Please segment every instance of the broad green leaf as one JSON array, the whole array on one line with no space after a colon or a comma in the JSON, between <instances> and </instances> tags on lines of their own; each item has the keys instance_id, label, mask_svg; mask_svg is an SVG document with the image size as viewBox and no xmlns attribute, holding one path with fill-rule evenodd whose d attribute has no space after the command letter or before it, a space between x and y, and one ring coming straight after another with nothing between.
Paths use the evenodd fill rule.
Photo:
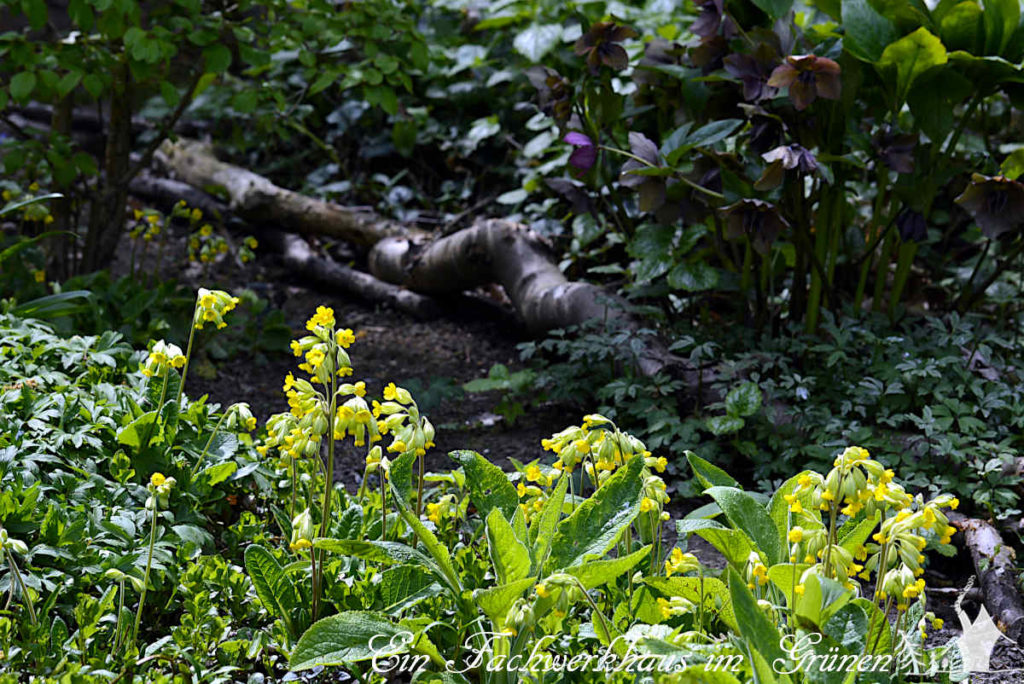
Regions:
<instances>
[{"instance_id":1,"label":"broad green leaf","mask_svg":"<svg viewBox=\"0 0 1024 684\"><path fill-rule=\"evenodd\" d=\"M823 632L839 644L847 651L858 655L864 653L865 639L868 629L868 617L863 608L858 605L850 603L838 610L828 621L824 627ZM908 621L908 624L915 624Z\"/></svg>"},{"instance_id":2,"label":"broad green leaf","mask_svg":"<svg viewBox=\"0 0 1024 684\"><path fill-rule=\"evenodd\" d=\"M9 88L11 96L14 100L21 102L27 100L30 96L35 88L37 83L37 77L35 73L30 71L22 71L15 74L10 80Z\"/></svg>"},{"instance_id":3,"label":"broad green leaf","mask_svg":"<svg viewBox=\"0 0 1024 684\"><path fill-rule=\"evenodd\" d=\"M785 661L785 654L780 643L780 636L777 629L768 619L758 605L747 585L734 568L730 567L728 571L728 587L740 634L750 641L753 649L762 655L770 665L778 661L781 666Z\"/></svg>"},{"instance_id":4,"label":"broad green leaf","mask_svg":"<svg viewBox=\"0 0 1024 684\"><path fill-rule=\"evenodd\" d=\"M771 566L781 561L783 551L775 524L769 516L766 509L747 493L733 487L716 486L706 490L705 494L711 496L719 505L732 527L747 534L766 559L765 565Z\"/></svg>"},{"instance_id":5,"label":"broad green leaf","mask_svg":"<svg viewBox=\"0 0 1024 684\"><path fill-rule=\"evenodd\" d=\"M1004 176L1012 180L1018 179L1024 172L1024 148L1014 151L1006 157L1000 167L1000 175Z\"/></svg>"},{"instance_id":6,"label":"broad green leaf","mask_svg":"<svg viewBox=\"0 0 1024 684\"><path fill-rule=\"evenodd\" d=\"M119 430L117 434L118 443L137 449L140 447L147 434L153 430L153 425L156 420L158 413L157 411L151 411L143 414Z\"/></svg>"},{"instance_id":7,"label":"broad green leaf","mask_svg":"<svg viewBox=\"0 0 1024 684\"><path fill-rule=\"evenodd\" d=\"M1000 56L1020 23L1021 8L1018 0L985 0L983 13L985 30L985 55Z\"/></svg>"},{"instance_id":8,"label":"broad green leaf","mask_svg":"<svg viewBox=\"0 0 1024 684\"><path fill-rule=\"evenodd\" d=\"M325 618L315 623L301 636L289 660L290 670L298 671L320 666L338 666L369 659L374 656L385 657L406 652L409 647L408 640L400 636L405 630L383 614L359 611L349 611Z\"/></svg>"},{"instance_id":9,"label":"broad green leaf","mask_svg":"<svg viewBox=\"0 0 1024 684\"><path fill-rule=\"evenodd\" d=\"M797 600L796 609L797 614L820 628L827 623L829 617L854 598L854 594L836 581L816 575L809 575L804 582L804 595Z\"/></svg>"},{"instance_id":10,"label":"broad green leaf","mask_svg":"<svg viewBox=\"0 0 1024 684\"><path fill-rule=\"evenodd\" d=\"M618 539L622 532L636 516L639 510L642 481L640 475L645 459L639 455L633 457L625 466L620 468L589 498L577 507L573 513L558 524L551 546L551 553L546 566L551 571L579 564L589 559L603 556Z\"/></svg>"},{"instance_id":11,"label":"broad green leaf","mask_svg":"<svg viewBox=\"0 0 1024 684\"><path fill-rule=\"evenodd\" d=\"M440 570L431 558L422 552L400 542L319 538L314 541L314 547L342 555L359 558L367 561L389 565L401 563L411 563L427 569L441 576Z\"/></svg>"},{"instance_id":12,"label":"broad green leaf","mask_svg":"<svg viewBox=\"0 0 1024 684\"><path fill-rule=\"evenodd\" d=\"M842 0L842 28L844 32L843 45L848 52L860 60L872 63L879 61L885 48L897 39L898 33L893 23L875 10L867 0Z\"/></svg>"},{"instance_id":13,"label":"broad green leaf","mask_svg":"<svg viewBox=\"0 0 1024 684\"><path fill-rule=\"evenodd\" d=\"M535 23L517 34L513 42L513 48L531 62L539 62L549 52L556 47L562 37L563 29L561 24L539 24Z\"/></svg>"},{"instance_id":14,"label":"broad green leaf","mask_svg":"<svg viewBox=\"0 0 1024 684\"><path fill-rule=\"evenodd\" d=\"M705 424L709 431L716 436L736 433L744 427L745 423L744 419L740 417L731 415L722 415L708 418Z\"/></svg>"},{"instance_id":15,"label":"broad green leaf","mask_svg":"<svg viewBox=\"0 0 1024 684\"><path fill-rule=\"evenodd\" d=\"M964 50L969 52L975 50L978 45L978 33L984 24L982 16L983 10L975 1L965 1L957 4L944 14L940 22L940 38L949 51Z\"/></svg>"},{"instance_id":16,"label":"broad green leaf","mask_svg":"<svg viewBox=\"0 0 1024 684\"><path fill-rule=\"evenodd\" d=\"M753 544L747 534L741 530L727 529L699 529L697 534L723 554L730 564L741 567L747 563L750 553L753 549Z\"/></svg>"},{"instance_id":17,"label":"broad green leaf","mask_svg":"<svg viewBox=\"0 0 1024 684\"><path fill-rule=\"evenodd\" d=\"M907 102L916 122L927 136L935 141L942 141L952 131L954 124L954 107L969 97L974 90L975 84L969 79L954 69L954 56L961 53L951 53L949 64L931 69L917 79L909 92Z\"/></svg>"},{"instance_id":18,"label":"broad green leaf","mask_svg":"<svg viewBox=\"0 0 1024 684\"><path fill-rule=\"evenodd\" d=\"M676 529L678 537L683 538L693 533L703 529L727 529L719 522L712 519L682 519L676 521Z\"/></svg>"},{"instance_id":19,"label":"broad green leaf","mask_svg":"<svg viewBox=\"0 0 1024 684\"><path fill-rule=\"evenodd\" d=\"M731 416L747 417L754 414L762 407L762 393L757 384L749 381L744 382L730 390L725 399L726 410Z\"/></svg>"},{"instance_id":20,"label":"broad green leaf","mask_svg":"<svg viewBox=\"0 0 1024 684\"><path fill-rule=\"evenodd\" d=\"M526 577L507 584L503 584L491 588L474 591L474 602L486 616L500 627L504 628L504 620L513 602L536 583L536 577Z\"/></svg>"},{"instance_id":21,"label":"broad green leaf","mask_svg":"<svg viewBox=\"0 0 1024 684\"><path fill-rule=\"evenodd\" d=\"M838 532L837 535L838 542L841 547L852 553L854 553L867 539L878 523L878 513L873 517L860 520L851 525L849 520Z\"/></svg>"},{"instance_id":22,"label":"broad green leaf","mask_svg":"<svg viewBox=\"0 0 1024 684\"><path fill-rule=\"evenodd\" d=\"M380 588L382 601L385 606L391 607L406 600L432 585L440 592L440 587L434 582L434 578L420 567L413 565L401 565L385 569L381 574Z\"/></svg>"},{"instance_id":23,"label":"broad green leaf","mask_svg":"<svg viewBox=\"0 0 1024 684\"><path fill-rule=\"evenodd\" d=\"M878 62L879 69L885 74L894 75L894 92L897 106L906 101L907 95L915 80L930 68L946 63L948 58L946 50L939 38L923 27L887 46Z\"/></svg>"},{"instance_id":24,"label":"broad green leaf","mask_svg":"<svg viewBox=\"0 0 1024 684\"><path fill-rule=\"evenodd\" d=\"M857 598L850 603L858 606L866 613L868 624L865 630L867 652L876 654L888 652L892 643L891 628L887 618L883 615L882 610L871 601L864 598Z\"/></svg>"},{"instance_id":25,"label":"broad green leaf","mask_svg":"<svg viewBox=\"0 0 1024 684\"><path fill-rule=\"evenodd\" d=\"M773 19L778 19L784 16L792 8L793 0L752 0L753 4L765 12Z\"/></svg>"},{"instance_id":26,"label":"broad green leaf","mask_svg":"<svg viewBox=\"0 0 1024 684\"><path fill-rule=\"evenodd\" d=\"M213 487L224 481L229 477L236 472L238 468L237 463L232 461L213 465L206 468L203 472L208 478L208 484Z\"/></svg>"},{"instance_id":27,"label":"broad green leaf","mask_svg":"<svg viewBox=\"0 0 1024 684\"><path fill-rule=\"evenodd\" d=\"M498 508L507 520L511 519L518 504L519 498L515 488L503 470L474 451L463 450L450 452L449 456L461 464L466 474L466 482L469 489L470 499L476 508L481 519L486 519L492 508Z\"/></svg>"},{"instance_id":28,"label":"broad green leaf","mask_svg":"<svg viewBox=\"0 0 1024 684\"><path fill-rule=\"evenodd\" d=\"M506 584L527 577L531 568L531 559L527 547L518 540L509 522L505 519L500 510L492 508L486 519L486 532L490 557L499 583Z\"/></svg>"},{"instance_id":29,"label":"broad green leaf","mask_svg":"<svg viewBox=\"0 0 1024 684\"><path fill-rule=\"evenodd\" d=\"M281 620L293 639L297 637L297 627L296 610L301 604L298 592L291 579L277 561L269 550L257 544L252 544L246 550L244 556L245 567L258 597L270 613Z\"/></svg>"},{"instance_id":30,"label":"broad green leaf","mask_svg":"<svg viewBox=\"0 0 1024 684\"><path fill-rule=\"evenodd\" d=\"M434 533L426 527L415 513L410 510L406 501L402 498L398 489L392 486L393 500L400 515L424 545L434 562L446 584L456 597L462 597L462 583L460 577L453 567L447 547L441 544Z\"/></svg>"},{"instance_id":31,"label":"broad green leaf","mask_svg":"<svg viewBox=\"0 0 1024 684\"><path fill-rule=\"evenodd\" d=\"M215 43L203 49L203 55L205 62L205 73L219 74L227 70L231 63L232 59L231 50L225 45L221 43Z\"/></svg>"},{"instance_id":32,"label":"broad green leaf","mask_svg":"<svg viewBox=\"0 0 1024 684\"><path fill-rule=\"evenodd\" d=\"M795 586L799 584L804 571L810 567L810 564L802 563L793 564L789 563L780 563L768 568L768 578L779 590L785 598L787 604L789 604L791 599L800 600L800 596L795 594L794 590Z\"/></svg>"},{"instance_id":33,"label":"broad green leaf","mask_svg":"<svg viewBox=\"0 0 1024 684\"><path fill-rule=\"evenodd\" d=\"M739 630L728 589L723 581L714 577L651 577L645 578L644 582L654 590L667 597L682 597L699 606L703 601L705 610L712 611L730 628L737 631Z\"/></svg>"},{"instance_id":34,"label":"broad green leaf","mask_svg":"<svg viewBox=\"0 0 1024 684\"><path fill-rule=\"evenodd\" d=\"M738 487L738 483L722 469L712 464L706 460L696 455L694 452L687 450L684 454L694 473L694 475L703 488L708 488L714 486Z\"/></svg>"},{"instance_id":35,"label":"broad green leaf","mask_svg":"<svg viewBox=\"0 0 1024 684\"><path fill-rule=\"evenodd\" d=\"M643 560L650 557L651 545L647 545L630 554L616 558L592 561L565 569L566 573L579 579L586 589L592 589L613 581L633 568Z\"/></svg>"},{"instance_id":36,"label":"broad green leaf","mask_svg":"<svg viewBox=\"0 0 1024 684\"><path fill-rule=\"evenodd\" d=\"M561 518L562 510L567 488L571 474L564 473L543 505L540 512L534 517L530 524L529 533L530 540L533 545L533 570L537 571L546 561L556 529L557 525Z\"/></svg>"},{"instance_id":37,"label":"broad green leaf","mask_svg":"<svg viewBox=\"0 0 1024 684\"><path fill-rule=\"evenodd\" d=\"M410 506L413 498L415 488L413 472L413 466L417 458L414 452L408 450L393 461L390 467L388 481L393 491L398 490L403 502Z\"/></svg>"},{"instance_id":38,"label":"broad green leaf","mask_svg":"<svg viewBox=\"0 0 1024 684\"><path fill-rule=\"evenodd\" d=\"M667 281L670 287L690 292L698 292L712 289L718 285L718 270L703 261L678 263L668 274Z\"/></svg>"},{"instance_id":39,"label":"broad green leaf","mask_svg":"<svg viewBox=\"0 0 1024 684\"><path fill-rule=\"evenodd\" d=\"M770 517L775 525L779 535L780 542L783 548L787 547L787 536L789 529L789 506L784 497L793 493L798 486L800 478L811 472L805 470L787 480L773 493L767 508ZM805 497L799 497L801 504L805 503L804 499L810 501L810 490ZM803 508L808 511L809 504Z\"/></svg>"}]
</instances>

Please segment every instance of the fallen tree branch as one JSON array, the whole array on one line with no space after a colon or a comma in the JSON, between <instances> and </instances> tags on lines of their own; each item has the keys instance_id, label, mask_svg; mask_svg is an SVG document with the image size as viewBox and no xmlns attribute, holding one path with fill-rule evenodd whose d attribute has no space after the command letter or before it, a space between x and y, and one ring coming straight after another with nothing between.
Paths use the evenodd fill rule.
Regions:
<instances>
[{"instance_id":1,"label":"fallen tree branch","mask_svg":"<svg viewBox=\"0 0 1024 684\"><path fill-rule=\"evenodd\" d=\"M395 285L381 281L371 275L342 265L331 259L317 255L302 237L265 226L254 226L263 244L279 253L285 266L293 273L301 277L370 302L386 304L420 319L430 319L440 314L440 306L432 298L409 291ZM204 192L180 181L156 177L144 174L132 180L128 188L133 195L158 203L169 209L180 200L185 200L190 207L199 208L205 215L215 217L226 223L241 222L224 203Z\"/></svg>"},{"instance_id":2,"label":"fallen tree branch","mask_svg":"<svg viewBox=\"0 0 1024 684\"><path fill-rule=\"evenodd\" d=\"M970 553L984 598L984 605L1002 632L1019 644L1024 645L1024 605L1016 586L1015 552L1009 545L1005 544L997 530L988 522L951 512L949 516L950 523L963 533L963 542Z\"/></svg>"},{"instance_id":3,"label":"fallen tree branch","mask_svg":"<svg viewBox=\"0 0 1024 684\"><path fill-rule=\"evenodd\" d=\"M157 160L183 181L198 188L219 187L225 191L230 209L241 217L255 224L276 224L296 232L329 236L369 248L387 236L411 236L420 233L395 222L388 221L370 212L358 212L342 206L313 198L279 187L266 178L241 167L219 161L206 146L194 141L181 140L177 142L165 141L157 154Z\"/></svg>"},{"instance_id":4,"label":"fallen tree branch","mask_svg":"<svg viewBox=\"0 0 1024 684\"><path fill-rule=\"evenodd\" d=\"M549 249L538 235L521 224L499 219L478 220L472 226L440 238L377 216L301 195L274 185L271 181L248 170L216 159L207 146L186 140L163 143L157 160L181 180L197 188L222 187L232 211L255 224L274 224L301 232L331 236L371 249L368 260L370 273L380 280L426 295L452 295L495 283L502 286L528 330L534 334L578 325L591 320L618 322L626 328L639 329L627 311L625 303L593 284L569 281L558 268ZM637 363L641 372L649 376L666 371L683 379L690 389L698 386L698 372L691 363L670 353L662 342L645 338Z\"/></svg>"}]
</instances>

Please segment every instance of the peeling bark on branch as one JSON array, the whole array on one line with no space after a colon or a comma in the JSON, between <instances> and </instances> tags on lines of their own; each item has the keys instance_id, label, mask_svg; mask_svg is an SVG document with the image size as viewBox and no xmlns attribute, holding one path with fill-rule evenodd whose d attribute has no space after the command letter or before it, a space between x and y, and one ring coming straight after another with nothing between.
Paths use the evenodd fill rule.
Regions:
<instances>
[{"instance_id":1,"label":"peeling bark on branch","mask_svg":"<svg viewBox=\"0 0 1024 684\"><path fill-rule=\"evenodd\" d=\"M1024 645L1024 605L1016 586L1015 551L1005 543L996 529L987 522L950 512L949 517L950 523L964 533L963 541L970 553L984 598L984 604L1002 632L1019 644Z\"/></svg>"}]
</instances>

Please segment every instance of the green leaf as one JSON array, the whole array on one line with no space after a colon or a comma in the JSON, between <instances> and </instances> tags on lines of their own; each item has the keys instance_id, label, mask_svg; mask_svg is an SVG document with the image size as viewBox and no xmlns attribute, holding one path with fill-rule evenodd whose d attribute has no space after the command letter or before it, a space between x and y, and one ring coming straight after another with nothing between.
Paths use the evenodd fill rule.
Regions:
<instances>
[{"instance_id":1,"label":"green leaf","mask_svg":"<svg viewBox=\"0 0 1024 684\"><path fill-rule=\"evenodd\" d=\"M9 89L12 98L20 102L24 102L29 98L36 86L37 82L37 77L35 73L31 71L23 71L14 75L10 80Z\"/></svg>"},{"instance_id":2,"label":"green leaf","mask_svg":"<svg viewBox=\"0 0 1024 684\"><path fill-rule=\"evenodd\" d=\"M486 616L501 628L504 628L504 620L513 602L534 585L537 577L526 577L513 582L485 589L476 590L473 595L474 602Z\"/></svg>"},{"instance_id":3,"label":"green leaf","mask_svg":"<svg viewBox=\"0 0 1024 684\"><path fill-rule=\"evenodd\" d=\"M743 428L745 424L744 419L737 416L727 415L710 417L705 423L709 431L716 436L720 436L737 432Z\"/></svg>"},{"instance_id":4,"label":"green leaf","mask_svg":"<svg viewBox=\"0 0 1024 684\"><path fill-rule=\"evenodd\" d=\"M338 666L369 659L374 656L385 657L406 652L409 646L408 640L398 637L407 630L393 622L385 614L359 611L349 611L322 619L310 627L300 638L289 659L290 670L298 671L320 666Z\"/></svg>"},{"instance_id":5,"label":"green leaf","mask_svg":"<svg viewBox=\"0 0 1024 684\"><path fill-rule=\"evenodd\" d=\"M668 274L667 281L670 287L690 292L697 292L712 289L718 285L718 272L714 267L703 261L695 261L693 262L683 262L676 265Z\"/></svg>"},{"instance_id":6,"label":"green leaf","mask_svg":"<svg viewBox=\"0 0 1024 684\"><path fill-rule=\"evenodd\" d=\"M227 70L231 63L232 59L232 54L230 49L222 43L215 43L203 49L203 55L205 62L204 73L214 74L218 74Z\"/></svg>"},{"instance_id":7,"label":"green leaf","mask_svg":"<svg viewBox=\"0 0 1024 684\"><path fill-rule=\"evenodd\" d=\"M611 559L591 561L565 569L566 573L579 579L587 590L612 582L625 573L629 571L644 559L650 557L651 546L647 545L630 554Z\"/></svg>"},{"instance_id":8,"label":"green leaf","mask_svg":"<svg viewBox=\"0 0 1024 684\"><path fill-rule=\"evenodd\" d=\"M486 519L493 508L498 508L506 519L511 519L518 504L518 493L503 470L474 451L462 450L450 452L449 456L461 464L466 474L466 480L470 495L470 499L476 508L481 519Z\"/></svg>"},{"instance_id":9,"label":"green leaf","mask_svg":"<svg viewBox=\"0 0 1024 684\"><path fill-rule=\"evenodd\" d=\"M1018 179L1024 172L1024 147L1012 152L1003 162L1000 167L1000 175L1004 176L1012 180Z\"/></svg>"},{"instance_id":10,"label":"green leaf","mask_svg":"<svg viewBox=\"0 0 1024 684\"><path fill-rule=\"evenodd\" d=\"M940 39L923 27L885 47L878 64L879 69L885 74L895 74L895 100L898 105L906 101L907 95L915 80L929 68L947 63L947 52Z\"/></svg>"},{"instance_id":11,"label":"green leaf","mask_svg":"<svg viewBox=\"0 0 1024 684\"><path fill-rule=\"evenodd\" d=\"M792 8L793 0L752 0L753 4L765 12L773 19L778 19L784 16Z\"/></svg>"},{"instance_id":12,"label":"green leaf","mask_svg":"<svg viewBox=\"0 0 1024 684\"><path fill-rule=\"evenodd\" d=\"M848 52L860 60L872 63L879 61L885 48L897 39L898 33L894 24L875 10L867 0L842 0L842 28L844 32L843 45Z\"/></svg>"},{"instance_id":13,"label":"green leaf","mask_svg":"<svg viewBox=\"0 0 1024 684\"><path fill-rule=\"evenodd\" d=\"M985 0L983 13L985 30L985 54L991 56L1002 56L1003 51L1009 42L1013 34L1017 29L1020 22L1021 11L1019 0Z\"/></svg>"},{"instance_id":14,"label":"green leaf","mask_svg":"<svg viewBox=\"0 0 1024 684\"><path fill-rule=\"evenodd\" d=\"M204 469L203 473L208 477L208 484L212 487L226 480L239 469L236 463L232 461L213 465Z\"/></svg>"},{"instance_id":15,"label":"green leaf","mask_svg":"<svg viewBox=\"0 0 1024 684\"><path fill-rule=\"evenodd\" d=\"M57 86L58 95L62 98L67 96L72 90L78 86L82 79L82 71L70 71L62 77Z\"/></svg>"},{"instance_id":16,"label":"green leaf","mask_svg":"<svg viewBox=\"0 0 1024 684\"><path fill-rule=\"evenodd\" d=\"M538 62L549 52L556 47L561 39L563 31L561 24L535 24L534 24L517 34L513 42L513 48L531 62Z\"/></svg>"},{"instance_id":17,"label":"green leaf","mask_svg":"<svg viewBox=\"0 0 1024 684\"><path fill-rule=\"evenodd\" d=\"M730 567L728 571L728 587L740 634L749 639L754 650L758 652L772 665L777 659L781 666L785 661L785 654L780 644L780 636L777 629L768 619L758 605L747 585L734 568ZM790 669L781 667L777 669Z\"/></svg>"},{"instance_id":18,"label":"green leaf","mask_svg":"<svg viewBox=\"0 0 1024 684\"><path fill-rule=\"evenodd\" d=\"M36 0L21 0L21 9L25 14L29 21L31 28L35 31L42 29L46 25L48 13L47 3Z\"/></svg>"},{"instance_id":19,"label":"green leaf","mask_svg":"<svg viewBox=\"0 0 1024 684\"><path fill-rule=\"evenodd\" d=\"M152 431L152 427L158 415L158 411L151 411L143 414L119 430L117 434L118 443L137 449L142 446L142 442L146 435Z\"/></svg>"},{"instance_id":20,"label":"green leaf","mask_svg":"<svg viewBox=\"0 0 1024 684\"><path fill-rule=\"evenodd\" d=\"M532 519L529 530L529 537L533 547L533 566L532 570L537 571L545 563L557 525L561 517L564 500L571 474L563 474L542 507L540 512Z\"/></svg>"},{"instance_id":21,"label":"green leaf","mask_svg":"<svg viewBox=\"0 0 1024 684\"><path fill-rule=\"evenodd\" d=\"M524 578L529 574L531 567L531 558L527 547L518 540L510 524L504 517L499 509L493 508L487 516L486 521L486 533L490 557L499 583L506 584Z\"/></svg>"},{"instance_id":22,"label":"green leaf","mask_svg":"<svg viewBox=\"0 0 1024 684\"><path fill-rule=\"evenodd\" d=\"M703 601L705 609L713 611L718 614L724 623L735 631L739 630L729 593L724 582L714 577L685 577L676 576L668 578L660 577L649 577L644 579L645 583L656 591L667 597L682 597L698 605Z\"/></svg>"},{"instance_id":23,"label":"green leaf","mask_svg":"<svg viewBox=\"0 0 1024 684\"><path fill-rule=\"evenodd\" d=\"M762 404L762 393L757 384L752 382L744 382L730 390L725 399L726 410L730 415L744 417L751 416L759 410Z\"/></svg>"},{"instance_id":24,"label":"green leaf","mask_svg":"<svg viewBox=\"0 0 1024 684\"><path fill-rule=\"evenodd\" d=\"M858 654L864 653L865 639L868 629L868 617L863 608L858 605L852 603L843 606L830 618L824 627L824 633L838 643L848 652Z\"/></svg>"},{"instance_id":25,"label":"green leaf","mask_svg":"<svg viewBox=\"0 0 1024 684\"><path fill-rule=\"evenodd\" d=\"M750 553L754 548L753 544L748 535L743 530L707 528L696 530L698 535L717 549L732 564L738 567L744 566L748 561Z\"/></svg>"},{"instance_id":26,"label":"green leaf","mask_svg":"<svg viewBox=\"0 0 1024 684\"><path fill-rule=\"evenodd\" d=\"M258 597L270 613L281 620L293 639L298 636L296 628L298 622L295 618L296 609L301 605L298 592L293 582L269 550L257 544L252 544L246 550L244 556L245 567Z\"/></svg>"},{"instance_id":27,"label":"green leaf","mask_svg":"<svg viewBox=\"0 0 1024 684\"><path fill-rule=\"evenodd\" d=\"M684 454L694 473L694 475L704 489L714 486L739 487L737 481L730 476L723 470L704 459L696 455L694 452L687 450Z\"/></svg>"},{"instance_id":28,"label":"green leaf","mask_svg":"<svg viewBox=\"0 0 1024 684\"><path fill-rule=\"evenodd\" d=\"M853 553L865 542L878 523L878 514L870 518L865 518L853 524L849 521L838 531L837 536L839 545L846 550Z\"/></svg>"},{"instance_id":29,"label":"green leaf","mask_svg":"<svg viewBox=\"0 0 1024 684\"><path fill-rule=\"evenodd\" d=\"M940 38L949 51L963 50L970 52L976 49L978 45L978 32L983 26L982 9L976 2L967 1L956 4L944 14L940 22Z\"/></svg>"},{"instance_id":30,"label":"green leaf","mask_svg":"<svg viewBox=\"0 0 1024 684\"><path fill-rule=\"evenodd\" d=\"M422 552L401 542L342 539L319 538L314 541L314 547L333 553L359 558L367 561L389 565L401 563L411 563L429 570L440 576L440 570L431 558Z\"/></svg>"},{"instance_id":31,"label":"green leaf","mask_svg":"<svg viewBox=\"0 0 1024 684\"><path fill-rule=\"evenodd\" d=\"M975 85L970 79L951 68L953 57L959 53L952 53L949 64L931 69L916 80L909 93L907 102L916 122L928 137L937 141L944 140L954 127L954 107L973 93Z\"/></svg>"},{"instance_id":32,"label":"green leaf","mask_svg":"<svg viewBox=\"0 0 1024 684\"><path fill-rule=\"evenodd\" d=\"M381 574L380 588L383 604L389 607L389 613L391 607L406 601L411 597L414 597L428 587L433 586L436 591L440 591L440 586L435 583L432 576L416 565L401 565L384 570Z\"/></svg>"},{"instance_id":33,"label":"green leaf","mask_svg":"<svg viewBox=\"0 0 1024 684\"><path fill-rule=\"evenodd\" d=\"M546 566L551 571L576 565L590 559L603 556L615 543L623 531L636 516L639 510L642 481L640 476L645 460L639 455L633 457L625 466L620 468L589 498L577 507L572 514L558 524L551 546L551 553Z\"/></svg>"},{"instance_id":34,"label":"green leaf","mask_svg":"<svg viewBox=\"0 0 1024 684\"><path fill-rule=\"evenodd\" d=\"M767 507L770 517L775 525L779 535L780 542L784 549L788 543L786 539L789 529L788 525L789 505L784 496L791 495L798 486L800 478L812 472L804 470L787 480L773 493ZM809 492L807 492L807 498L811 497Z\"/></svg>"},{"instance_id":35,"label":"green leaf","mask_svg":"<svg viewBox=\"0 0 1024 684\"><path fill-rule=\"evenodd\" d=\"M706 490L705 494L711 496L721 508L732 527L747 534L754 543L756 548L766 559L765 565L771 566L781 561L783 552L777 530L774 523L763 506L747 493L733 487L716 486Z\"/></svg>"},{"instance_id":36,"label":"green leaf","mask_svg":"<svg viewBox=\"0 0 1024 684\"><path fill-rule=\"evenodd\" d=\"M93 294L86 290L75 290L62 292L37 298L21 303L10 309L9 313L24 318L53 319L78 313L87 309L89 301L93 298Z\"/></svg>"},{"instance_id":37,"label":"green leaf","mask_svg":"<svg viewBox=\"0 0 1024 684\"><path fill-rule=\"evenodd\" d=\"M460 577L452 565L449 553L446 547L440 543L434 533L424 525L417 515L410 510L406 501L402 498L398 489L392 485L393 500L402 518L410 527L424 545L437 567L444 582L456 597L460 597L462 593L462 583Z\"/></svg>"}]
</instances>

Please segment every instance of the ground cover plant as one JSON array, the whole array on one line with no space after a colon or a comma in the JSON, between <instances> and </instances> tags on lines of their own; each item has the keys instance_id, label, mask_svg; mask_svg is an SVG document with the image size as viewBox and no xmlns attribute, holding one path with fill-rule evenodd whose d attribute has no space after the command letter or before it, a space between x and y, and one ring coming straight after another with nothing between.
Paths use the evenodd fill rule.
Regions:
<instances>
[{"instance_id":1,"label":"ground cover plant","mask_svg":"<svg viewBox=\"0 0 1024 684\"><path fill-rule=\"evenodd\" d=\"M1015 564L1022 541L1021 281L1024 276L1021 85L1024 81L1022 5L1014 0L706 0L578 3L454 0L199 3L80 0L62 3L0 1L0 677L7 681L456 681L861 682L964 681L992 662L1012 681L1024 668L1024 575ZM996 651L975 648L978 630L1006 637Z\"/></svg>"}]
</instances>

